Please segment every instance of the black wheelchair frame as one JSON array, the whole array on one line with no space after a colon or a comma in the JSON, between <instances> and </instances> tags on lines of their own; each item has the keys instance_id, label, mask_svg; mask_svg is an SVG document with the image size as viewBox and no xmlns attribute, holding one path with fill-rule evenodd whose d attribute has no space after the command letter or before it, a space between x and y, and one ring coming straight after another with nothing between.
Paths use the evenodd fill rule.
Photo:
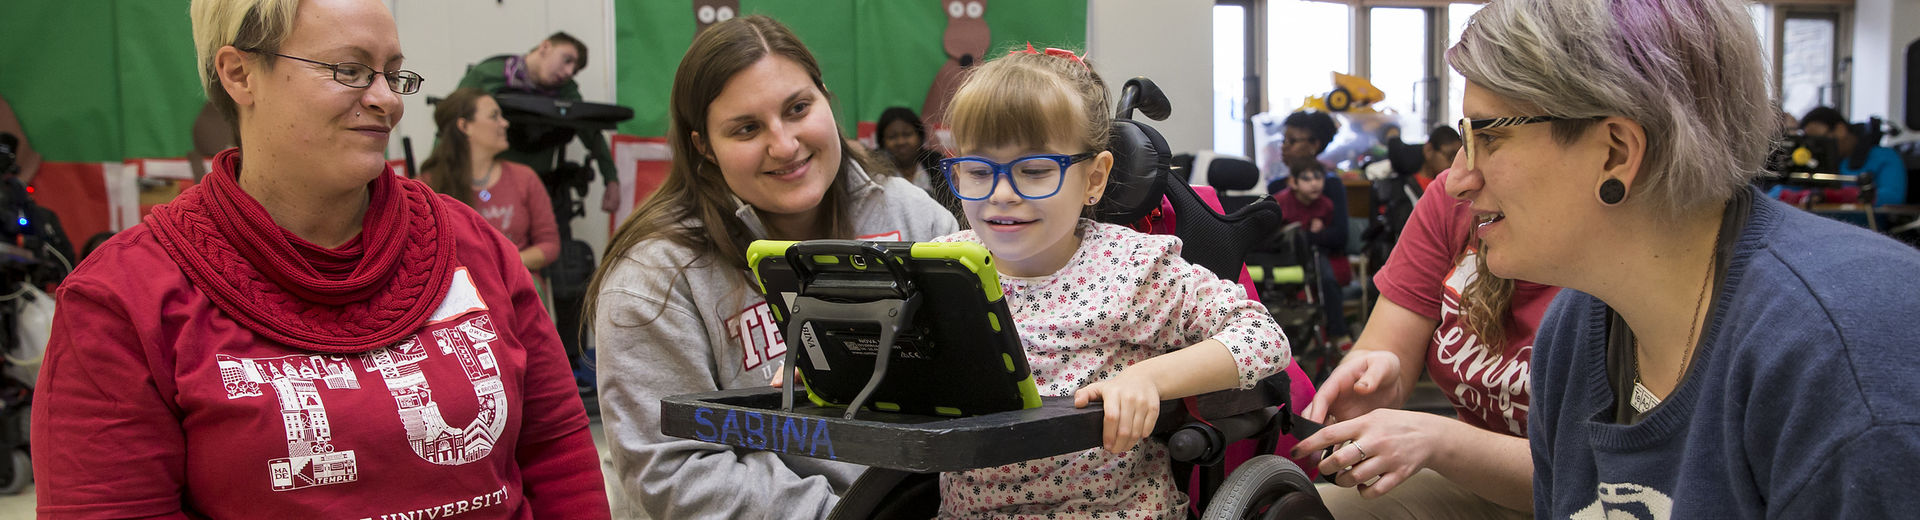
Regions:
<instances>
[{"instance_id":1,"label":"black wheelchair frame","mask_svg":"<svg viewBox=\"0 0 1920 520\"><path fill-rule=\"evenodd\" d=\"M956 418L921 416L865 411L851 418L842 415L847 410L795 403L780 389L750 388L663 398L661 427L663 434L750 449L767 450L872 466L841 499L830 518L928 518L939 507L937 472L992 467L1099 447L1104 412L1098 407L1074 408L1071 397L1043 398L1039 408ZM1154 436L1168 444L1177 484L1208 519L1245 518L1331 518L1306 474L1291 461L1271 454L1251 458L1229 477L1221 464L1229 444L1241 439L1261 439L1261 453L1272 453L1280 436L1294 431L1301 420L1287 411L1290 382L1284 372L1262 381L1255 389L1226 391L1163 403ZM1205 243L1208 247L1184 248L1182 257L1225 278L1237 279L1248 247L1270 235L1280 219L1278 206L1270 201L1256 202L1225 216L1214 211L1171 170L1167 141L1155 130L1130 118L1135 109L1155 119L1164 119L1171 109L1164 95L1149 79L1133 78L1121 90L1111 149L1116 160L1108 190L1095 212L1103 222L1132 223L1152 216L1166 199L1178 217L1174 234L1187 243ZM714 424L758 425L760 435L729 435ZM1200 467L1198 488L1189 489L1187 477Z\"/></svg>"}]
</instances>

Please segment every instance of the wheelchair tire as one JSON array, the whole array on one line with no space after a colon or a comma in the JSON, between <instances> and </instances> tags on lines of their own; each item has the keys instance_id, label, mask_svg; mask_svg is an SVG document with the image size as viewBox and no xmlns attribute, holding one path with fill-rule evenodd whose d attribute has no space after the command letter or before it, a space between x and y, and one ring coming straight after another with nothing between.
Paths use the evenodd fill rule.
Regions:
<instances>
[{"instance_id":1,"label":"wheelchair tire","mask_svg":"<svg viewBox=\"0 0 1920 520\"><path fill-rule=\"evenodd\" d=\"M936 516L940 505L938 474L926 473L911 473L880 468L870 468L853 483L828 516L828 520L851 520L909 518L918 520Z\"/></svg>"},{"instance_id":2,"label":"wheelchair tire","mask_svg":"<svg viewBox=\"0 0 1920 520\"><path fill-rule=\"evenodd\" d=\"M31 458L25 450L12 450L10 462L10 470L4 481L0 481L0 496L9 496L19 494L25 490L32 481L32 465Z\"/></svg>"},{"instance_id":3,"label":"wheelchair tire","mask_svg":"<svg viewBox=\"0 0 1920 520\"><path fill-rule=\"evenodd\" d=\"M31 405L21 407L5 420L8 433L14 436L13 441L17 446L25 446L29 445L31 434L30 423Z\"/></svg>"},{"instance_id":4,"label":"wheelchair tire","mask_svg":"<svg viewBox=\"0 0 1920 520\"><path fill-rule=\"evenodd\" d=\"M1230 475L1215 494L1201 517L1205 520L1233 520L1267 518L1281 518L1290 520L1334 518L1321 501L1314 485L1301 469L1289 460L1275 455L1262 455L1248 460Z\"/></svg>"}]
</instances>

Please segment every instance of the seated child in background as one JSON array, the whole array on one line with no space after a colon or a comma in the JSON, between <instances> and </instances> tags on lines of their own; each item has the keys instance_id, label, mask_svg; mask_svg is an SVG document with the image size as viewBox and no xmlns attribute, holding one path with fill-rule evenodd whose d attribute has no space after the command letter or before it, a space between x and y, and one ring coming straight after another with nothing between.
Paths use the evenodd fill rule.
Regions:
<instances>
[{"instance_id":1,"label":"seated child in background","mask_svg":"<svg viewBox=\"0 0 1920 520\"><path fill-rule=\"evenodd\" d=\"M1246 299L1243 287L1180 259L1180 240L1084 219L1102 194L1114 159L1106 149L1112 121L1103 83L1087 64L1068 51L1033 52L1030 47L985 64L973 71L951 100L947 117L960 155L941 164L972 228L937 240L981 242L991 253L1041 395L1075 397L1076 407L1100 401L1105 411L1103 447L1006 466L941 474L941 518L1058 513L1080 518L1184 518L1187 499L1174 486L1167 446L1150 438L1162 400L1251 385L1289 365L1290 349L1280 329L1260 303Z\"/></svg>"},{"instance_id":2,"label":"seated child in background","mask_svg":"<svg viewBox=\"0 0 1920 520\"><path fill-rule=\"evenodd\" d=\"M1275 201L1281 206L1283 222L1298 223L1309 236L1309 240L1321 253L1318 268L1322 310L1327 322L1327 336L1344 351L1350 345L1351 331L1344 317L1344 301L1341 289L1351 279L1351 267L1344 246L1348 229L1336 229L1327 223L1337 221L1332 218L1335 208L1333 202L1322 194L1328 178L1317 172L1307 170L1306 174L1292 175L1285 179L1287 187L1276 194ZM1336 237L1341 247L1333 248L1327 246ZM1339 223L1345 224L1346 219L1337 219Z\"/></svg>"}]
</instances>

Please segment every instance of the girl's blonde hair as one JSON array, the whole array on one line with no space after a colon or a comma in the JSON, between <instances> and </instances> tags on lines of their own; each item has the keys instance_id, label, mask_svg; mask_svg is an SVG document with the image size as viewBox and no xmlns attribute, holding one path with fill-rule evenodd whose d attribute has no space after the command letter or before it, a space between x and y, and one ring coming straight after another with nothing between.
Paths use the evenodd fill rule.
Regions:
<instances>
[{"instance_id":1,"label":"girl's blonde hair","mask_svg":"<svg viewBox=\"0 0 1920 520\"><path fill-rule=\"evenodd\" d=\"M1056 135L1074 135L1082 149L1057 151L1071 153L1107 150L1113 120L1107 97L1107 87L1088 62L1072 58L1017 50L973 69L952 97L943 120L951 127L954 143L959 150L977 150L1002 146L1051 143Z\"/></svg>"},{"instance_id":2,"label":"girl's blonde hair","mask_svg":"<svg viewBox=\"0 0 1920 520\"><path fill-rule=\"evenodd\" d=\"M281 45L294 28L299 0L193 0L190 5L191 30L196 50L198 73L209 102L223 115L230 126L237 126L237 113L235 103L221 84L215 61L218 51L230 45L242 50L269 53L278 52ZM274 60L262 60L254 56L270 68Z\"/></svg>"}]
</instances>

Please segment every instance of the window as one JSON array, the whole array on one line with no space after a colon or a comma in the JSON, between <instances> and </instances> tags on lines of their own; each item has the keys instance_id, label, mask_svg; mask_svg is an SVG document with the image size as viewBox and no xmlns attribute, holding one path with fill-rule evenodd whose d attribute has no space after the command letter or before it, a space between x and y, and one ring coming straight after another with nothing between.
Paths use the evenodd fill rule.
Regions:
<instances>
[{"instance_id":1,"label":"window","mask_svg":"<svg viewBox=\"0 0 1920 520\"><path fill-rule=\"evenodd\" d=\"M1213 111L1212 122L1214 138L1213 148L1215 152L1234 155L1246 155L1247 137L1246 58L1247 51L1246 8L1240 5L1216 5L1213 9Z\"/></svg>"},{"instance_id":2,"label":"window","mask_svg":"<svg viewBox=\"0 0 1920 520\"><path fill-rule=\"evenodd\" d=\"M1832 16L1794 14L1785 19L1780 41L1780 76L1779 81L1782 109L1797 117L1818 106L1830 106L1843 108L1837 79L1837 18Z\"/></svg>"},{"instance_id":3,"label":"window","mask_svg":"<svg viewBox=\"0 0 1920 520\"><path fill-rule=\"evenodd\" d=\"M1425 142L1432 102L1428 99L1438 82L1429 75L1430 42L1427 10L1418 8L1380 8L1370 10L1369 77L1374 86L1384 93L1383 101L1374 105L1376 110L1393 114L1401 129L1402 139L1408 142Z\"/></svg>"},{"instance_id":4,"label":"window","mask_svg":"<svg viewBox=\"0 0 1920 520\"><path fill-rule=\"evenodd\" d=\"M1297 0L1280 0L1268 3L1267 20L1268 63L1264 76L1267 80L1267 111L1284 116L1299 107L1307 97L1324 94L1333 89L1331 72L1351 73L1351 9L1343 4Z\"/></svg>"},{"instance_id":5,"label":"window","mask_svg":"<svg viewBox=\"0 0 1920 520\"><path fill-rule=\"evenodd\" d=\"M1449 124L1464 116L1462 109L1465 80L1451 66L1446 64L1443 57L1441 66L1446 68L1449 74L1447 103L1445 112L1439 120L1444 124ZM1449 49L1459 42L1461 35L1472 16L1482 8L1482 4L1453 4L1448 7L1448 20L1449 32L1445 43Z\"/></svg>"}]
</instances>

